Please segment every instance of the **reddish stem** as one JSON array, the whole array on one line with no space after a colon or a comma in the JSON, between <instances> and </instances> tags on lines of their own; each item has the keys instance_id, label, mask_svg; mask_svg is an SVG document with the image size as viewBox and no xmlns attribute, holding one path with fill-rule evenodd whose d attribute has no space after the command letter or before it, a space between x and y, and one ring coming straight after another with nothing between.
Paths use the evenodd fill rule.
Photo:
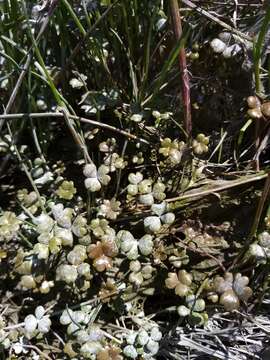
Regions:
<instances>
[{"instance_id":1,"label":"reddish stem","mask_svg":"<svg viewBox=\"0 0 270 360\"><path fill-rule=\"evenodd\" d=\"M182 47L180 50L178 59L179 61L179 66L181 75L182 89L182 98L184 110L184 127L187 134L189 136L191 135L192 127L191 109L190 96L190 90L189 73L188 75L186 56L185 49ZM182 27L180 13L180 9L178 4L178 0L170 0L170 8L174 35L177 42L182 36Z\"/></svg>"}]
</instances>

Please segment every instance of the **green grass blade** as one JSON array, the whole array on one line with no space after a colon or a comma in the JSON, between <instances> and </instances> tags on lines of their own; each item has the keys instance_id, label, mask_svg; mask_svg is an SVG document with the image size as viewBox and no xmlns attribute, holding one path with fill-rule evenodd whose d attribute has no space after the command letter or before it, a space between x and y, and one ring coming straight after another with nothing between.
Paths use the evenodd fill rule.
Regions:
<instances>
[{"instance_id":1,"label":"green grass blade","mask_svg":"<svg viewBox=\"0 0 270 360\"><path fill-rule=\"evenodd\" d=\"M254 62L255 82L256 91L258 95L260 95L262 90L261 88L260 73L260 65L262 53L263 50L265 37L269 28L270 20L270 5L268 5L267 9L257 40L254 44L253 52Z\"/></svg>"},{"instance_id":2,"label":"green grass blade","mask_svg":"<svg viewBox=\"0 0 270 360\"><path fill-rule=\"evenodd\" d=\"M181 37L178 41L173 49L169 55L168 59L165 62L158 78L155 82L154 81L153 87L151 90L151 95L144 101L144 105L146 105L149 101L154 102L154 101L162 86L165 80L170 69L171 69L175 62L179 54L180 49L183 48L187 38L189 34L189 31L187 31L185 36Z\"/></svg>"}]
</instances>

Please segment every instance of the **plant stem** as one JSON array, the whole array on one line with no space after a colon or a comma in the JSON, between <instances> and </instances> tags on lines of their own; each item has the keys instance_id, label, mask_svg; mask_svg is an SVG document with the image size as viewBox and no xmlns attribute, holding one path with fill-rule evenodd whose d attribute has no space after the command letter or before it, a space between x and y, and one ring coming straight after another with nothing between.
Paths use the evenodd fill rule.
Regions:
<instances>
[{"instance_id":1,"label":"plant stem","mask_svg":"<svg viewBox=\"0 0 270 360\"><path fill-rule=\"evenodd\" d=\"M265 183L262 195L259 202L255 216L251 231L249 237L250 242L256 235L258 228L262 215L264 207L270 192L270 172L269 172L267 177Z\"/></svg>"},{"instance_id":2,"label":"plant stem","mask_svg":"<svg viewBox=\"0 0 270 360\"><path fill-rule=\"evenodd\" d=\"M28 70L31 63L31 55L29 54L28 53L26 61L22 70L15 86L10 97L7 105L5 109L4 113L7 114L9 113L12 107L17 96L19 90L26 74ZM1 119L0 122L0 132L2 128L4 123L4 119Z\"/></svg>"},{"instance_id":3,"label":"plant stem","mask_svg":"<svg viewBox=\"0 0 270 360\"><path fill-rule=\"evenodd\" d=\"M147 140L140 138L133 134L121 129L115 127L111 125L90 119L69 114L69 118L96 126L100 128L106 129L122 135L130 139L138 141L147 145L149 145L149 142ZM9 120L13 119L32 118L49 118L47 117L63 118L64 116L63 112L46 112L42 113L27 113L5 114L0 114L0 119L5 119Z\"/></svg>"},{"instance_id":4,"label":"plant stem","mask_svg":"<svg viewBox=\"0 0 270 360\"><path fill-rule=\"evenodd\" d=\"M188 137L191 135L192 127L191 109L190 100L190 89L189 76L187 68L186 55L184 47L180 48L178 59L179 61L179 67L181 75L182 89L182 98L184 110L184 127ZM182 36L182 26L181 22L180 11L178 3L178 0L170 0L170 8L172 23L174 35L177 42Z\"/></svg>"},{"instance_id":5,"label":"plant stem","mask_svg":"<svg viewBox=\"0 0 270 360\"><path fill-rule=\"evenodd\" d=\"M62 0L63 3L66 8L69 12L71 16L76 24L83 37L85 37L87 33L76 14L73 9L72 7L67 0Z\"/></svg>"},{"instance_id":6,"label":"plant stem","mask_svg":"<svg viewBox=\"0 0 270 360\"><path fill-rule=\"evenodd\" d=\"M260 71L261 57L264 45L264 40L268 30L270 21L270 6L268 6L267 9L266 13L264 17L263 21L257 40L254 45L254 63L255 83L256 92L259 96L263 94L262 93L260 77Z\"/></svg>"},{"instance_id":7,"label":"plant stem","mask_svg":"<svg viewBox=\"0 0 270 360\"><path fill-rule=\"evenodd\" d=\"M267 33L269 27L270 19L270 7L268 4L266 13L264 17L263 21L257 40L254 44L253 52L254 64L255 87L256 92L258 96L263 96L262 83L261 85L260 72L261 58L263 50L265 37ZM256 151L257 151L260 145L261 125L259 121L257 121L255 127L255 143ZM259 159L256 159L256 167L258 171L259 169Z\"/></svg>"},{"instance_id":8,"label":"plant stem","mask_svg":"<svg viewBox=\"0 0 270 360\"><path fill-rule=\"evenodd\" d=\"M265 172L261 172L254 175L249 176L245 176L242 178L236 180L224 181L224 185L218 185L218 186L207 189L208 188L201 190L191 190L187 192L183 195L171 198L166 199L165 201L169 203L170 202L181 201L186 200L190 200L201 196L205 196L233 188L239 186L253 182L259 181L266 178L269 175Z\"/></svg>"}]
</instances>

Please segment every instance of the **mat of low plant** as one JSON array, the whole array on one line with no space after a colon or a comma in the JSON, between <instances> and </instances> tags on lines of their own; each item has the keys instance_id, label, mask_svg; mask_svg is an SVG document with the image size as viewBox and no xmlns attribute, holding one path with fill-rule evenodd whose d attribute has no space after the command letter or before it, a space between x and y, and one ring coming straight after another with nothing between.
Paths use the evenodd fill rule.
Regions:
<instances>
[{"instance_id":1,"label":"mat of low plant","mask_svg":"<svg viewBox=\"0 0 270 360\"><path fill-rule=\"evenodd\" d=\"M77 1L57 0L41 2L5 0L0 3L0 85L2 105L0 119L0 189L0 355L2 359L89 359L96 360L145 359L218 359L235 360L268 359L270 293L269 289L270 229L269 121L270 117L268 54L269 5L257 2L246 4L206 3L202 1Z\"/></svg>"}]
</instances>

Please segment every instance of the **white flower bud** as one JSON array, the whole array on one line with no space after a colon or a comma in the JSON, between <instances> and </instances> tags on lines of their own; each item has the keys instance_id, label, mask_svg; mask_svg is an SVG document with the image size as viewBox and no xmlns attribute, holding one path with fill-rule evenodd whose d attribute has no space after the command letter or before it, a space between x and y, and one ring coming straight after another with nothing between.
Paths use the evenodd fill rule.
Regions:
<instances>
[{"instance_id":1,"label":"white flower bud","mask_svg":"<svg viewBox=\"0 0 270 360\"><path fill-rule=\"evenodd\" d=\"M56 274L56 278L57 280L61 280L67 283L67 284L71 284L75 282L77 278L78 274L77 273L76 267L72 265L60 265L57 269Z\"/></svg>"},{"instance_id":2,"label":"white flower bud","mask_svg":"<svg viewBox=\"0 0 270 360\"><path fill-rule=\"evenodd\" d=\"M202 299L196 299L196 296L192 294L193 295L188 295L186 298L186 303L189 308L193 310L192 311L200 312L204 310L205 308L205 301Z\"/></svg>"},{"instance_id":3,"label":"white flower bud","mask_svg":"<svg viewBox=\"0 0 270 360\"><path fill-rule=\"evenodd\" d=\"M49 232L50 233L46 232L45 232L39 235L38 238L39 243L43 244L48 245L50 240L53 236L53 231Z\"/></svg>"},{"instance_id":4,"label":"white flower bud","mask_svg":"<svg viewBox=\"0 0 270 360\"><path fill-rule=\"evenodd\" d=\"M137 333L135 332L131 332L126 338L126 342L131 345L134 344L137 336Z\"/></svg>"},{"instance_id":5,"label":"white flower bud","mask_svg":"<svg viewBox=\"0 0 270 360\"><path fill-rule=\"evenodd\" d=\"M138 354L134 346L132 345L127 345L123 350L124 355L129 358L135 359L137 358Z\"/></svg>"},{"instance_id":6,"label":"white flower bud","mask_svg":"<svg viewBox=\"0 0 270 360\"><path fill-rule=\"evenodd\" d=\"M45 294L49 293L51 288L52 287L54 286L54 282L52 281L45 281L47 280L43 281L39 289L40 293Z\"/></svg>"},{"instance_id":7,"label":"white flower bud","mask_svg":"<svg viewBox=\"0 0 270 360\"><path fill-rule=\"evenodd\" d=\"M73 209L69 208L64 209L63 204L52 205L52 212L54 217L58 224L59 225L65 228L70 228L71 226L71 220L73 212Z\"/></svg>"},{"instance_id":8,"label":"white flower bud","mask_svg":"<svg viewBox=\"0 0 270 360\"><path fill-rule=\"evenodd\" d=\"M152 192L152 181L149 179L144 179L146 180L142 180L138 186L138 191L139 189L140 194L148 194Z\"/></svg>"},{"instance_id":9,"label":"white flower bud","mask_svg":"<svg viewBox=\"0 0 270 360\"><path fill-rule=\"evenodd\" d=\"M261 233L260 233L258 237L260 245L265 248L269 248L270 246L270 236L269 232L265 231Z\"/></svg>"},{"instance_id":10,"label":"white flower bud","mask_svg":"<svg viewBox=\"0 0 270 360\"><path fill-rule=\"evenodd\" d=\"M35 280L32 275L23 275L20 282L21 286L27 289L33 289L36 287L36 283Z\"/></svg>"},{"instance_id":11,"label":"white flower bud","mask_svg":"<svg viewBox=\"0 0 270 360\"><path fill-rule=\"evenodd\" d=\"M136 241L133 236L129 231L124 230L120 230L117 234L116 236L118 241L120 242L121 249L125 252L129 251L131 248L134 241Z\"/></svg>"},{"instance_id":12,"label":"white flower bud","mask_svg":"<svg viewBox=\"0 0 270 360\"><path fill-rule=\"evenodd\" d=\"M45 174L38 178L34 180L34 183L38 185L43 185L49 182L53 181L53 173L48 171L48 172L45 173Z\"/></svg>"},{"instance_id":13,"label":"white flower bud","mask_svg":"<svg viewBox=\"0 0 270 360\"><path fill-rule=\"evenodd\" d=\"M42 213L42 214L35 218L34 221L34 222L37 226L36 230L39 234L44 233L49 233L51 230L54 224L54 220L49 216L46 214Z\"/></svg>"},{"instance_id":14,"label":"white flower bud","mask_svg":"<svg viewBox=\"0 0 270 360\"><path fill-rule=\"evenodd\" d=\"M88 178L96 178L97 176L97 169L95 165L93 164L86 164L83 171L84 176Z\"/></svg>"},{"instance_id":15,"label":"white flower bud","mask_svg":"<svg viewBox=\"0 0 270 360\"><path fill-rule=\"evenodd\" d=\"M156 216L149 216L144 219L144 227L147 232L151 233L155 233L159 232L161 228L161 224L160 219Z\"/></svg>"},{"instance_id":16,"label":"white flower bud","mask_svg":"<svg viewBox=\"0 0 270 360\"><path fill-rule=\"evenodd\" d=\"M172 113L171 112L168 112L161 114L161 119L163 120L167 120L171 117L169 116L172 116Z\"/></svg>"},{"instance_id":17,"label":"white flower bud","mask_svg":"<svg viewBox=\"0 0 270 360\"><path fill-rule=\"evenodd\" d=\"M130 271L135 272L136 272L140 271L141 267L141 265L140 261L136 260L135 261L131 261L129 265L129 267Z\"/></svg>"},{"instance_id":18,"label":"white flower bud","mask_svg":"<svg viewBox=\"0 0 270 360\"><path fill-rule=\"evenodd\" d=\"M174 213L170 212L165 214L160 217L161 221L165 224L170 225L175 221L175 217Z\"/></svg>"},{"instance_id":19,"label":"white flower bud","mask_svg":"<svg viewBox=\"0 0 270 360\"><path fill-rule=\"evenodd\" d=\"M142 254L146 256L151 254L151 253L153 249L153 243L152 236L148 234L146 234L139 240L138 245L139 249Z\"/></svg>"},{"instance_id":20,"label":"white flower bud","mask_svg":"<svg viewBox=\"0 0 270 360\"><path fill-rule=\"evenodd\" d=\"M143 175L139 172L135 172L137 173L131 173L128 175L128 179L130 183L131 184L136 185L142 181L143 179Z\"/></svg>"},{"instance_id":21,"label":"white flower bud","mask_svg":"<svg viewBox=\"0 0 270 360\"><path fill-rule=\"evenodd\" d=\"M144 195L140 195L139 198L139 202L144 205L150 206L154 203L154 199L152 194L142 194Z\"/></svg>"},{"instance_id":22,"label":"white flower bud","mask_svg":"<svg viewBox=\"0 0 270 360\"><path fill-rule=\"evenodd\" d=\"M30 334L31 334L36 330L38 322L35 316L31 314L29 315L27 315L24 320L25 325L24 327L26 332Z\"/></svg>"},{"instance_id":23,"label":"white flower bud","mask_svg":"<svg viewBox=\"0 0 270 360\"><path fill-rule=\"evenodd\" d=\"M79 330L76 334L76 335L78 342L82 344L87 342L88 340L89 342L89 335L86 330Z\"/></svg>"},{"instance_id":24,"label":"white flower bud","mask_svg":"<svg viewBox=\"0 0 270 360\"><path fill-rule=\"evenodd\" d=\"M135 260L137 259L139 254L138 255L138 250L137 241L135 241L132 245L131 249L126 253L128 259L131 260Z\"/></svg>"},{"instance_id":25,"label":"white flower bud","mask_svg":"<svg viewBox=\"0 0 270 360\"><path fill-rule=\"evenodd\" d=\"M73 89L74 88L75 88L79 89L83 87L84 85L82 81L76 78L72 78L69 82L69 83Z\"/></svg>"},{"instance_id":26,"label":"white flower bud","mask_svg":"<svg viewBox=\"0 0 270 360\"><path fill-rule=\"evenodd\" d=\"M1 339L1 345L2 345L5 350L6 348L6 350L10 348L11 344L11 343L10 339L6 337L6 339L5 337L2 341Z\"/></svg>"},{"instance_id":27,"label":"white flower bud","mask_svg":"<svg viewBox=\"0 0 270 360\"><path fill-rule=\"evenodd\" d=\"M131 120L135 122L138 123L142 121L143 117L141 114L134 114L130 117L130 121Z\"/></svg>"},{"instance_id":28,"label":"white flower bud","mask_svg":"<svg viewBox=\"0 0 270 360\"><path fill-rule=\"evenodd\" d=\"M12 344L12 350L16 353L14 354L18 355L22 353L24 349L22 344L20 342L16 342L13 346Z\"/></svg>"},{"instance_id":29,"label":"white flower bud","mask_svg":"<svg viewBox=\"0 0 270 360\"><path fill-rule=\"evenodd\" d=\"M149 350L152 355L153 355L157 354L159 350L159 346L158 342L151 340L150 339L146 346L147 350Z\"/></svg>"},{"instance_id":30,"label":"white flower bud","mask_svg":"<svg viewBox=\"0 0 270 360\"><path fill-rule=\"evenodd\" d=\"M55 227L55 237L60 238L63 246L72 246L73 244L73 236L71 230L58 227Z\"/></svg>"},{"instance_id":31,"label":"white flower bud","mask_svg":"<svg viewBox=\"0 0 270 360\"><path fill-rule=\"evenodd\" d=\"M36 255L37 253L38 259L48 259L49 255L49 250L48 245L39 243L38 243L34 245L33 251Z\"/></svg>"},{"instance_id":32,"label":"white flower bud","mask_svg":"<svg viewBox=\"0 0 270 360\"><path fill-rule=\"evenodd\" d=\"M75 334L80 328L81 327L73 322L71 322L68 326L67 330L67 334L70 335L75 335Z\"/></svg>"},{"instance_id":33,"label":"white flower bud","mask_svg":"<svg viewBox=\"0 0 270 360\"><path fill-rule=\"evenodd\" d=\"M177 311L179 315L179 316L184 317L188 316L190 313L190 309L183 305L180 305L177 309Z\"/></svg>"},{"instance_id":34,"label":"white flower bud","mask_svg":"<svg viewBox=\"0 0 270 360\"><path fill-rule=\"evenodd\" d=\"M91 341L98 341L102 340L104 336L102 330L98 327L100 326L94 325L92 325L89 330L89 336ZM88 323L90 320L89 318Z\"/></svg>"},{"instance_id":35,"label":"white flower bud","mask_svg":"<svg viewBox=\"0 0 270 360\"><path fill-rule=\"evenodd\" d=\"M34 178L38 178L43 179L41 178L44 173L44 171L42 167L37 167L39 168L34 168L32 171L32 175Z\"/></svg>"},{"instance_id":36,"label":"white flower bud","mask_svg":"<svg viewBox=\"0 0 270 360\"><path fill-rule=\"evenodd\" d=\"M36 105L39 111L40 110L45 111L47 109L47 105L43 99L39 99L36 101ZM33 9L35 8L34 6Z\"/></svg>"},{"instance_id":37,"label":"white flower bud","mask_svg":"<svg viewBox=\"0 0 270 360\"><path fill-rule=\"evenodd\" d=\"M163 30L164 27L167 21L167 19L165 18L160 18L156 23L157 30L159 31Z\"/></svg>"},{"instance_id":38,"label":"white flower bud","mask_svg":"<svg viewBox=\"0 0 270 360\"><path fill-rule=\"evenodd\" d=\"M82 263L87 257L86 252L86 247L82 245L76 245L71 252L68 253L67 258L68 262L73 265L78 265Z\"/></svg>"},{"instance_id":39,"label":"white flower bud","mask_svg":"<svg viewBox=\"0 0 270 360\"><path fill-rule=\"evenodd\" d=\"M170 161L173 162L171 163L176 165L179 164L181 162L182 154L179 150L176 149L172 149L170 152Z\"/></svg>"},{"instance_id":40,"label":"white flower bud","mask_svg":"<svg viewBox=\"0 0 270 360\"><path fill-rule=\"evenodd\" d=\"M138 335L136 341L137 339L138 344L142 345L140 346L145 346L149 340L149 336L146 330L143 329L139 331Z\"/></svg>"},{"instance_id":41,"label":"white flower bud","mask_svg":"<svg viewBox=\"0 0 270 360\"><path fill-rule=\"evenodd\" d=\"M142 269L142 271L141 271L144 278L145 279L151 279L153 275L152 272L153 274L154 268L150 265L145 265Z\"/></svg>"},{"instance_id":42,"label":"white flower bud","mask_svg":"<svg viewBox=\"0 0 270 360\"><path fill-rule=\"evenodd\" d=\"M68 309L63 311L61 316L60 319L60 323L63 325L67 325L71 323L72 321L73 315L73 311L70 309Z\"/></svg>"},{"instance_id":43,"label":"white flower bud","mask_svg":"<svg viewBox=\"0 0 270 360\"><path fill-rule=\"evenodd\" d=\"M228 32L224 31L224 32L219 33L219 36L218 34L219 39L226 43L227 42L229 42L232 36L230 32Z\"/></svg>"},{"instance_id":44,"label":"white flower bud","mask_svg":"<svg viewBox=\"0 0 270 360\"><path fill-rule=\"evenodd\" d=\"M35 310L35 315L37 319L41 319L44 315L45 314L45 310L43 306L38 306Z\"/></svg>"},{"instance_id":45,"label":"white flower bud","mask_svg":"<svg viewBox=\"0 0 270 360\"><path fill-rule=\"evenodd\" d=\"M87 233L87 220L82 215L78 215L75 219L72 225L72 230L74 234L78 237L81 237L86 235Z\"/></svg>"},{"instance_id":46,"label":"white flower bud","mask_svg":"<svg viewBox=\"0 0 270 360\"><path fill-rule=\"evenodd\" d=\"M157 341L157 342L161 340L162 338L162 334L158 327L156 326L155 326L151 329L151 333L150 335L152 340Z\"/></svg>"},{"instance_id":47,"label":"white flower bud","mask_svg":"<svg viewBox=\"0 0 270 360\"><path fill-rule=\"evenodd\" d=\"M83 323L86 315L83 311L79 310L77 312L76 310L73 314L73 318L72 316L74 322L78 324L79 323Z\"/></svg>"},{"instance_id":48,"label":"white flower bud","mask_svg":"<svg viewBox=\"0 0 270 360\"><path fill-rule=\"evenodd\" d=\"M165 201L164 201L159 204L153 204L151 207L152 212L156 215L159 216L161 216L166 211L167 205Z\"/></svg>"},{"instance_id":49,"label":"white flower bud","mask_svg":"<svg viewBox=\"0 0 270 360\"><path fill-rule=\"evenodd\" d=\"M57 218L61 217L64 210L64 205L61 203L57 204L53 204L51 207L52 213L55 219L57 220Z\"/></svg>"},{"instance_id":50,"label":"white flower bud","mask_svg":"<svg viewBox=\"0 0 270 360\"><path fill-rule=\"evenodd\" d=\"M84 182L86 189L92 192L96 192L100 191L101 188L101 184L97 178L86 178Z\"/></svg>"},{"instance_id":51,"label":"white flower bud","mask_svg":"<svg viewBox=\"0 0 270 360\"><path fill-rule=\"evenodd\" d=\"M132 272L129 276L129 281L134 284L138 286L139 286L143 283L144 279L143 278L142 273L134 273Z\"/></svg>"},{"instance_id":52,"label":"white flower bud","mask_svg":"<svg viewBox=\"0 0 270 360\"><path fill-rule=\"evenodd\" d=\"M127 191L129 195L133 196L137 195L138 191L138 186L134 184L129 184L127 187Z\"/></svg>"},{"instance_id":53,"label":"white flower bud","mask_svg":"<svg viewBox=\"0 0 270 360\"><path fill-rule=\"evenodd\" d=\"M27 206L30 206L31 205L38 200L37 195L33 190L32 192L31 192L27 195L25 196L24 200Z\"/></svg>"},{"instance_id":54,"label":"white flower bud","mask_svg":"<svg viewBox=\"0 0 270 360\"><path fill-rule=\"evenodd\" d=\"M217 38L216 38L211 41L210 45L215 53L222 53L226 48L226 44L221 40Z\"/></svg>"},{"instance_id":55,"label":"white flower bud","mask_svg":"<svg viewBox=\"0 0 270 360\"><path fill-rule=\"evenodd\" d=\"M91 275L91 269L89 264L87 263L81 263L77 268L78 273L80 276L84 276L86 279L90 280L92 276Z\"/></svg>"},{"instance_id":56,"label":"white flower bud","mask_svg":"<svg viewBox=\"0 0 270 360\"><path fill-rule=\"evenodd\" d=\"M152 112L152 116L158 119L159 117L160 119L161 115L159 111L155 110L153 111Z\"/></svg>"},{"instance_id":57,"label":"white flower bud","mask_svg":"<svg viewBox=\"0 0 270 360\"><path fill-rule=\"evenodd\" d=\"M84 236L79 238L78 240L79 244L86 246L90 245L91 243L91 238L89 234L88 234Z\"/></svg>"},{"instance_id":58,"label":"white flower bud","mask_svg":"<svg viewBox=\"0 0 270 360\"><path fill-rule=\"evenodd\" d=\"M43 317L38 321L38 329L40 333L45 334L43 333L48 333L50 330L51 325L51 321L48 315L47 315Z\"/></svg>"},{"instance_id":59,"label":"white flower bud","mask_svg":"<svg viewBox=\"0 0 270 360\"><path fill-rule=\"evenodd\" d=\"M116 242L118 246L121 250L121 253L127 255L128 259L133 260L135 260L138 256L138 244L137 240L135 240L132 234L128 231L124 230L120 230L117 234L116 238Z\"/></svg>"}]
</instances>

